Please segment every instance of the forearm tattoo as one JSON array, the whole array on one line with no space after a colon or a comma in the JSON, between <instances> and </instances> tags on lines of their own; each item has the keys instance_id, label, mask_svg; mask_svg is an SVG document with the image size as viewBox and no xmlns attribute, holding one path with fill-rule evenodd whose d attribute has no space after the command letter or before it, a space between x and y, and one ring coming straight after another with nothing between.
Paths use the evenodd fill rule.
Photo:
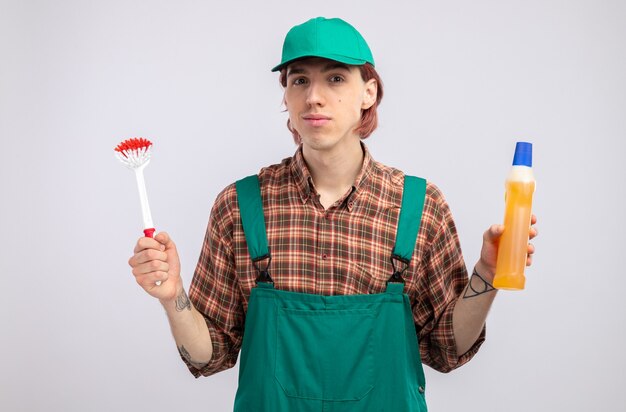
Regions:
<instances>
[{"instance_id":1,"label":"forearm tattoo","mask_svg":"<svg viewBox=\"0 0 626 412\"><path fill-rule=\"evenodd\" d=\"M193 366L198 369L201 369L209 363L206 362L200 362L194 361L189 353L184 346L185 345L181 345L178 349L183 357Z\"/></svg>"},{"instance_id":2,"label":"forearm tattoo","mask_svg":"<svg viewBox=\"0 0 626 412\"><path fill-rule=\"evenodd\" d=\"M497 290L492 285L483 278L474 270L468 285L465 290L463 298L465 299L474 297Z\"/></svg>"},{"instance_id":3,"label":"forearm tattoo","mask_svg":"<svg viewBox=\"0 0 626 412\"><path fill-rule=\"evenodd\" d=\"M185 291L183 290L178 296L176 299L176 310L177 312L181 312L186 309L191 311L191 303Z\"/></svg>"}]
</instances>

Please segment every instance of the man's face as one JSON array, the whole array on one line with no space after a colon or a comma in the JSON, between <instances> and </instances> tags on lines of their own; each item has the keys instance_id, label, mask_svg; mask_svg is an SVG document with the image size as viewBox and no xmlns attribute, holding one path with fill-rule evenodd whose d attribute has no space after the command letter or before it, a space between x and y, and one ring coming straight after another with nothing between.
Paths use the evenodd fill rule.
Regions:
<instances>
[{"instance_id":1,"label":"man's face","mask_svg":"<svg viewBox=\"0 0 626 412\"><path fill-rule=\"evenodd\" d=\"M318 58L311 58L290 64L287 69L287 83L285 91L285 103L288 110L291 124L300 134L303 144L318 150L327 150L351 139L359 140L359 136L353 131L360 123L362 111L372 106L376 99L377 85L375 80L363 81L358 67L346 65L335 61Z\"/></svg>"}]
</instances>

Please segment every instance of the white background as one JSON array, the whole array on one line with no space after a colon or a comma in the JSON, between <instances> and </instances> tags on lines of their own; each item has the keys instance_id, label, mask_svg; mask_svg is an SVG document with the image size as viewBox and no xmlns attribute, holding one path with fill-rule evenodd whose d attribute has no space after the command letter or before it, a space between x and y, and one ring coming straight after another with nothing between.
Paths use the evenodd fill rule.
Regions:
<instances>
[{"instance_id":1,"label":"white background","mask_svg":"<svg viewBox=\"0 0 626 412\"><path fill-rule=\"evenodd\" d=\"M367 142L375 159L432 180L444 191L455 217L468 266L477 260L483 230L503 217L503 185L517 140L533 141L537 187L534 210L539 218L535 263L528 271L525 292L500 292L489 318L487 341L471 363L447 375L427 369L427 397L431 411L622 411L626 380L624 279L626 91L626 4L619 0L419 1L118 1L0 1L0 292L0 410L5 411L231 411L238 368L195 381L179 359L163 310L135 284L126 262L141 231L140 208L133 175L113 157L113 147L128 137L145 136L155 142L153 159L145 173L156 228L169 231L178 244L187 286L191 279L214 198L225 185L295 152L281 104L282 92L272 67L279 62L282 41L289 28L314 16L341 17L355 25L370 43L385 87L378 130Z\"/></svg>"}]
</instances>

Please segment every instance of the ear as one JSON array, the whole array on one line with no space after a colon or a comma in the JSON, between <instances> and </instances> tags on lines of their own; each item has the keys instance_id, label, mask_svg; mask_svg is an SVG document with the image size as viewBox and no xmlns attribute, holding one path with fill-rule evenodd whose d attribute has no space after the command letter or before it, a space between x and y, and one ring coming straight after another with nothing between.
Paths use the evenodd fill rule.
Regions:
<instances>
[{"instance_id":1,"label":"ear","mask_svg":"<svg viewBox=\"0 0 626 412\"><path fill-rule=\"evenodd\" d=\"M376 101L377 97L377 93L378 87L377 81L374 79L369 79L365 84L362 104L361 109L366 110L373 106Z\"/></svg>"}]
</instances>

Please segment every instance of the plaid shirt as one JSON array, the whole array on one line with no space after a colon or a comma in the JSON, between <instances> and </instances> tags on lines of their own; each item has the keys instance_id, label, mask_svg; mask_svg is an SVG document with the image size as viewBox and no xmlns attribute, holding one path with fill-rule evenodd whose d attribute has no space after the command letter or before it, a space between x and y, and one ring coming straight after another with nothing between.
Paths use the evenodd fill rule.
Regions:
<instances>
[{"instance_id":1,"label":"plaid shirt","mask_svg":"<svg viewBox=\"0 0 626 412\"><path fill-rule=\"evenodd\" d=\"M384 293L388 279L393 271L390 259L394 244L403 190L404 173L374 161L366 147L362 145L365 154L362 169L351 189L327 211L321 204L300 148L293 157L261 170L259 174L268 239L272 259L269 271L278 290L327 295ZM428 183L421 224L412 260L403 276L406 282L405 290L410 300L423 363L443 372L449 371L470 360L484 340L484 331L468 353L458 356L453 331L452 313L457 299L469 280L453 220L448 206L437 186ZM204 242L189 293L191 302L205 317L213 344L213 357L209 364L200 370L185 362L194 376L207 376L234 366L242 343L245 316L251 291L258 273L250 260L241 221L235 187L232 183L219 194L212 210Z\"/></svg>"}]
</instances>

